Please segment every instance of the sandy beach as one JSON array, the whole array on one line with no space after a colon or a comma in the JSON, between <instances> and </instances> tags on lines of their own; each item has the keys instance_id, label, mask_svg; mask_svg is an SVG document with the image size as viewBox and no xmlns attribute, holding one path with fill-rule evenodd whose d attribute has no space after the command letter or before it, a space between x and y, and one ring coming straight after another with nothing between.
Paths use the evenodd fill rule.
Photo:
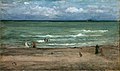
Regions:
<instances>
[{"instance_id":1,"label":"sandy beach","mask_svg":"<svg viewBox=\"0 0 120 71\"><path fill-rule=\"evenodd\" d=\"M3 71L11 71L15 70L26 71L30 71L41 70L39 71L47 70L51 70L70 71L75 70L73 71L80 70L118 70L120 69L119 64L119 47L117 46L113 46L108 45L104 46L99 46L103 49L103 53L101 55L101 53L96 55L95 52L95 46L83 47L76 48L78 47L70 48L1 48L0 51L1 56L0 57L0 70Z\"/></svg>"}]
</instances>

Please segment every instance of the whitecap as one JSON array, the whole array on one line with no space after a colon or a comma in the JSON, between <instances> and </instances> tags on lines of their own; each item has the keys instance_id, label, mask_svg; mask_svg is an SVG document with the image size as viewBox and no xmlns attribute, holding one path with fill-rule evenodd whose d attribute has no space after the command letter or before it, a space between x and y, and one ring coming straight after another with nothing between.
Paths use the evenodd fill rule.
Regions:
<instances>
[{"instance_id":1,"label":"whitecap","mask_svg":"<svg viewBox=\"0 0 120 71\"><path fill-rule=\"evenodd\" d=\"M88 35L91 36L103 36L101 35Z\"/></svg>"},{"instance_id":2,"label":"whitecap","mask_svg":"<svg viewBox=\"0 0 120 71\"><path fill-rule=\"evenodd\" d=\"M109 31L107 30L88 30L82 29L84 30L72 30L69 32L80 33L82 32L83 33L97 33L95 32L104 33Z\"/></svg>"},{"instance_id":3,"label":"whitecap","mask_svg":"<svg viewBox=\"0 0 120 71\"><path fill-rule=\"evenodd\" d=\"M19 35L22 37L32 37L32 35Z\"/></svg>"},{"instance_id":4,"label":"whitecap","mask_svg":"<svg viewBox=\"0 0 120 71\"><path fill-rule=\"evenodd\" d=\"M46 35L46 37L55 37L52 35Z\"/></svg>"},{"instance_id":5,"label":"whitecap","mask_svg":"<svg viewBox=\"0 0 120 71\"><path fill-rule=\"evenodd\" d=\"M37 42L44 42L44 40L37 40Z\"/></svg>"},{"instance_id":6,"label":"whitecap","mask_svg":"<svg viewBox=\"0 0 120 71\"><path fill-rule=\"evenodd\" d=\"M56 38L58 39L50 39L50 41L70 41L71 39L71 41L75 39L73 38L60 38L62 39Z\"/></svg>"},{"instance_id":7,"label":"whitecap","mask_svg":"<svg viewBox=\"0 0 120 71\"><path fill-rule=\"evenodd\" d=\"M69 43L61 44L54 43L50 44L46 44L49 45L51 45L54 46L52 45L57 46L71 46L77 44L75 43Z\"/></svg>"},{"instance_id":8,"label":"whitecap","mask_svg":"<svg viewBox=\"0 0 120 71\"><path fill-rule=\"evenodd\" d=\"M88 32L86 33L95 32L99 32L103 33L109 31L107 30L80 30L83 32Z\"/></svg>"},{"instance_id":9,"label":"whitecap","mask_svg":"<svg viewBox=\"0 0 120 71\"><path fill-rule=\"evenodd\" d=\"M81 33L80 33L76 35L76 37L79 36L87 36Z\"/></svg>"},{"instance_id":10,"label":"whitecap","mask_svg":"<svg viewBox=\"0 0 120 71\"><path fill-rule=\"evenodd\" d=\"M36 35L36 37L45 37L43 38L48 37L62 37L64 36L56 35Z\"/></svg>"}]
</instances>

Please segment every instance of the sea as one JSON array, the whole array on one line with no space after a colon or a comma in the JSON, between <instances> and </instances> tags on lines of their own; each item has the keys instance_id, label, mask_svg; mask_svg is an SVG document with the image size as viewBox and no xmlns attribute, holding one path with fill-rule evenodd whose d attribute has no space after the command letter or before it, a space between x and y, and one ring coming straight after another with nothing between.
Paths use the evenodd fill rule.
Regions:
<instances>
[{"instance_id":1,"label":"sea","mask_svg":"<svg viewBox=\"0 0 120 71\"><path fill-rule=\"evenodd\" d=\"M88 22L84 21L84 22L75 21L71 22L67 21L67 22L58 21L54 22L44 21L40 22L42 21L2 21L2 26L4 27L1 34L2 34L1 42L5 44L7 44L15 46L25 46L25 42L26 42L30 45L33 43L31 42L36 42L37 48L53 48L76 47L90 46L94 46L98 44L99 45L111 45L115 43L116 42L118 42L119 38L119 23L117 22ZM47 43L45 40L46 38L48 41Z\"/></svg>"}]
</instances>

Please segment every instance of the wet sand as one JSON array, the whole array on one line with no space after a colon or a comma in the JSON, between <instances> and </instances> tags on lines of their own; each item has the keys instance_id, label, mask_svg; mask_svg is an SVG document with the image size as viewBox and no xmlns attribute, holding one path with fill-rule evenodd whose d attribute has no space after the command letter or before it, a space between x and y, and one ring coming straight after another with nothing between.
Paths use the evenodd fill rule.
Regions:
<instances>
[{"instance_id":1,"label":"wet sand","mask_svg":"<svg viewBox=\"0 0 120 71\"><path fill-rule=\"evenodd\" d=\"M101 53L96 55L95 52L95 48L94 46L82 47L76 48L78 47L70 48L16 48L18 47L11 48L5 47L7 48L0 48L0 70L3 71L11 71L15 70L20 71L33 71L37 70L42 71L46 70L51 71L55 70L64 71L88 70L120 70L119 57L119 50L120 50L118 46L113 46L107 45L105 46L99 46L103 48L103 52L101 55Z\"/></svg>"}]
</instances>

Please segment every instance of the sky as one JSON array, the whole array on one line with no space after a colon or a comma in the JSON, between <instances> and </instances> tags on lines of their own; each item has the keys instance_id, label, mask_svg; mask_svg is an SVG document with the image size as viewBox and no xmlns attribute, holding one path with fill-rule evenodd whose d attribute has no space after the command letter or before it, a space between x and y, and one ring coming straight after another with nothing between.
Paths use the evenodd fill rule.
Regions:
<instances>
[{"instance_id":1,"label":"sky","mask_svg":"<svg viewBox=\"0 0 120 71\"><path fill-rule=\"evenodd\" d=\"M94 20L117 20L119 18L119 14L118 13L120 9L118 5L120 4L119 2L120 0L0 0L0 20L89 20L87 19Z\"/></svg>"}]
</instances>

